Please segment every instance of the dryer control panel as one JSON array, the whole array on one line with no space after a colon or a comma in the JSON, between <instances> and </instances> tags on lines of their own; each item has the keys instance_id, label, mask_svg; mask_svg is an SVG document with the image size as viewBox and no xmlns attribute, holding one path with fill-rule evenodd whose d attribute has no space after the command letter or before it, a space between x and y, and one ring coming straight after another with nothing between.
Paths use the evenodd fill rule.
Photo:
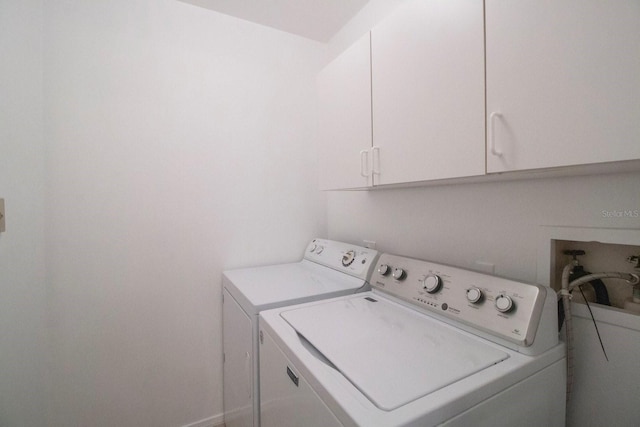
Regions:
<instances>
[{"instance_id":1,"label":"dryer control panel","mask_svg":"<svg viewBox=\"0 0 640 427\"><path fill-rule=\"evenodd\" d=\"M474 330L481 331L521 346L530 346L534 342L545 304L547 289L541 286L528 284L463 269L435 263L387 254L381 254L370 281L372 287L445 318L467 326Z\"/></svg>"},{"instance_id":2,"label":"dryer control panel","mask_svg":"<svg viewBox=\"0 0 640 427\"><path fill-rule=\"evenodd\" d=\"M376 262L379 254L376 250L341 242L324 239L313 239L305 251L304 259L310 261L314 262L364 280L368 280L376 266Z\"/></svg>"}]
</instances>

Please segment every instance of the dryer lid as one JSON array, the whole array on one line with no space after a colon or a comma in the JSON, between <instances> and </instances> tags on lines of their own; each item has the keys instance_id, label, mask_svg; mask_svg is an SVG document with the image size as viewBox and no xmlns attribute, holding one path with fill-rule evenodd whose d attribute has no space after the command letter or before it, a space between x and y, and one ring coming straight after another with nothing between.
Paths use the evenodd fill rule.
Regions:
<instances>
[{"instance_id":1,"label":"dryer lid","mask_svg":"<svg viewBox=\"0 0 640 427\"><path fill-rule=\"evenodd\" d=\"M301 308L284 311L281 315L291 326L320 352L357 388L375 405L383 410L390 411L480 371L510 357L507 353L451 326L411 309L373 294L339 299Z\"/></svg>"},{"instance_id":2,"label":"dryer lid","mask_svg":"<svg viewBox=\"0 0 640 427\"><path fill-rule=\"evenodd\" d=\"M304 261L293 263L224 271L224 285L248 314L257 315L260 311L283 306L298 304L323 298L329 298L354 293L365 285L365 281L361 279L309 261Z\"/></svg>"}]
</instances>

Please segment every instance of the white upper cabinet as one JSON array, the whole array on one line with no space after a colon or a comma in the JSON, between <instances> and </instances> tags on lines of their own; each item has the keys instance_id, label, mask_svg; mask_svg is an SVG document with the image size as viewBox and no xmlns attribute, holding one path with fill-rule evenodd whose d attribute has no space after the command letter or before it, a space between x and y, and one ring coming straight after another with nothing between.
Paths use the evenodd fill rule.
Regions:
<instances>
[{"instance_id":1,"label":"white upper cabinet","mask_svg":"<svg viewBox=\"0 0 640 427\"><path fill-rule=\"evenodd\" d=\"M522 171L640 159L640 0L484 0L407 0L367 34L319 74L321 189L349 189L467 177L510 171Z\"/></svg>"},{"instance_id":2,"label":"white upper cabinet","mask_svg":"<svg viewBox=\"0 0 640 427\"><path fill-rule=\"evenodd\" d=\"M368 33L322 70L317 79L319 102L319 127L320 139L319 146L320 190L365 188L372 185L371 158L372 125L371 120L371 75L370 52L370 35Z\"/></svg>"},{"instance_id":3,"label":"white upper cabinet","mask_svg":"<svg viewBox=\"0 0 640 427\"><path fill-rule=\"evenodd\" d=\"M640 158L640 0L603 1L599 0L486 0L487 146L487 172L533 169L634 159Z\"/></svg>"},{"instance_id":4,"label":"white upper cabinet","mask_svg":"<svg viewBox=\"0 0 640 427\"><path fill-rule=\"evenodd\" d=\"M373 166L375 170L374 185L392 184L480 175L485 173L484 39L483 0L410 0L371 30L373 118Z\"/></svg>"}]
</instances>

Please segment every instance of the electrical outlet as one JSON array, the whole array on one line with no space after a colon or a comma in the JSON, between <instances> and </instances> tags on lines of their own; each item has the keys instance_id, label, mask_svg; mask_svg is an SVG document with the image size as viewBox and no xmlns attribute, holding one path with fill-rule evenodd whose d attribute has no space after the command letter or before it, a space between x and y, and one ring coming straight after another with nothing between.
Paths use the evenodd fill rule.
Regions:
<instances>
[{"instance_id":1,"label":"electrical outlet","mask_svg":"<svg viewBox=\"0 0 640 427\"><path fill-rule=\"evenodd\" d=\"M0 199L0 232L4 232L5 230L5 208L4 199Z\"/></svg>"},{"instance_id":2,"label":"electrical outlet","mask_svg":"<svg viewBox=\"0 0 640 427\"><path fill-rule=\"evenodd\" d=\"M376 247L376 243L375 241L367 240L363 240L363 243L365 247L371 249L375 249Z\"/></svg>"}]
</instances>

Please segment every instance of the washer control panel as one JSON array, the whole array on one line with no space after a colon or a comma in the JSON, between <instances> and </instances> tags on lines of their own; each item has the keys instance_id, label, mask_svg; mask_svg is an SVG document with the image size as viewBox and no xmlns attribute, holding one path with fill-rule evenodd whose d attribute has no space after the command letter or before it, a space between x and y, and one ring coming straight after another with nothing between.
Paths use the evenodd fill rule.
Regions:
<instances>
[{"instance_id":1,"label":"washer control panel","mask_svg":"<svg viewBox=\"0 0 640 427\"><path fill-rule=\"evenodd\" d=\"M306 249L304 259L311 261L356 277L366 280L372 275L373 269L377 266L378 252L375 250L341 242L323 239L313 239Z\"/></svg>"},{"instance_id":2,"label":"washer control panel","mask_svg":"<svg viewBox=\"0 0 640 427\"><path fill-rule=\"evenodd\" d=\"M528 284L449 266L387 254L381 254L370 281L372 287L437 314L522 346L529 346L533 343L544 306L547 290L541 286Z\"/></svg>"}]
</instances>

